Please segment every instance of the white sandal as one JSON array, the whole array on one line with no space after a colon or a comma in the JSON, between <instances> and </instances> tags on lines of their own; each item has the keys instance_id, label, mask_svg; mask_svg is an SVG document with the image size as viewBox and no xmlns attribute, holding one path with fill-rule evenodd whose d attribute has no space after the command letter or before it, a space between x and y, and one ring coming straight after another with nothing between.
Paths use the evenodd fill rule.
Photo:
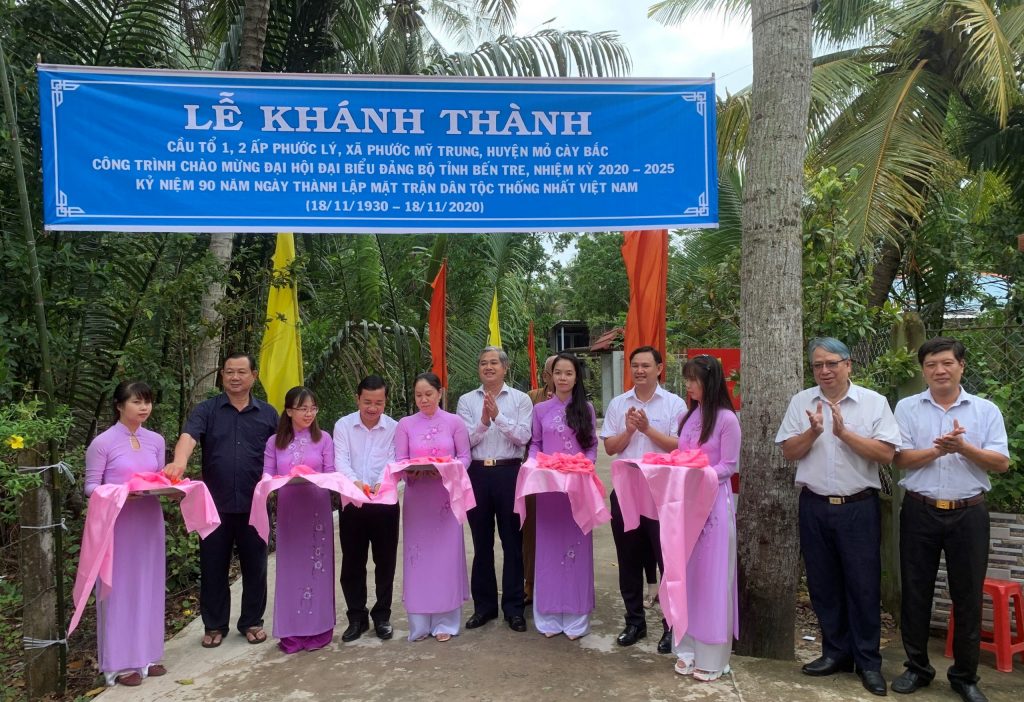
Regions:
<instances>
[{"instance_id":1,"label":"white sandal","mask_svg":"<svg viewBox=\"0 0 1024 702\"><path fill-rule=\"evenodd\" d=\"M674 666L674 671L678 674L686 676L694 675L695 665L695 661L687 661L681 658L678 658Z\"/></svg>"},{"instance_id":2,"label":"white sandal","mask_svg":"<svg viewBox=\"0 0 1024 702\"><path fill-rule=\"evenodd\" d=\"M693 675L694 679L703 682L712 682L717 680L723 676L723 675L731 673L731 668L727 664L722 670L714 671L694 670Z\"/></svg>"}]
</instances>

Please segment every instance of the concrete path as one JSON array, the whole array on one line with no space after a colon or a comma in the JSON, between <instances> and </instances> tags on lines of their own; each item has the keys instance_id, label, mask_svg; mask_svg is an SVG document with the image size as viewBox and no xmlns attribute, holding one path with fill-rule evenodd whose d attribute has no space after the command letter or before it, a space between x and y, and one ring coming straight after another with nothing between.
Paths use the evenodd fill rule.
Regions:
<instances>
[{"instance_id":1,"label":"concrete path","mask_svg":"<svg viewBox=\"0 0 1024 702\"><path fill-rule=\"evenodd\" d=\"M595 569L597 604L592 620L592 633L575 643L562 636L547 640L532 628L526 633L516 633L497 621L441 644L431 639L416 643L407 642L408 627L401 601L401 572L396 576L394 615L395 639L384 643L370 633L352 644L341 644L340 635L346 625L344 600L339 589L336 594L338 621L334 643L319 651L284 655L272 639L263 645L249 645L242 636L232 632L218 649L201 649L202 623L197 619L166 644L166 677L148 679L138 688L113 687L101 694L102 702L164 700L311 700L332 699L392 702L399 700L514 700L532 702L578 698L649 701L670 700L737 700L751 702L874 700L852 673L817 680L800 674L799 663L732 657L733 674L715 683L700 683L673 673L673 656L658 655L655 649L661 629L658 610L648 611L649 638L628 649L617 646L614 639L622 627L622 605L617 586L616 560L609 526L595 531ZM1018 658L1012 675L995 671L993 654L982 652L982 687L992 702L1018 702L1024 698L1024 663ZM910 697L914 702L957 701L943 675L949 662L942 658L941 641L933 639L932 662L940 672L934 684ZM903 650L896 640L883 649L885 677L889 681L902 670ZM271 632L275 560L270 558L270 594L266 628ZM597 468L610 489L610 461L602 454ZM232 590L236 619L241 587L237 581ZM463 622L472 612L471 602L463 607ZM466 544L471 552L472 542L467 527ZM336 568L340 568L340 549L336 548ZM804 656L812 659L818 653L809 651ZM369 578L372 599L372 573Z\"/></svg>"}]
</instances>

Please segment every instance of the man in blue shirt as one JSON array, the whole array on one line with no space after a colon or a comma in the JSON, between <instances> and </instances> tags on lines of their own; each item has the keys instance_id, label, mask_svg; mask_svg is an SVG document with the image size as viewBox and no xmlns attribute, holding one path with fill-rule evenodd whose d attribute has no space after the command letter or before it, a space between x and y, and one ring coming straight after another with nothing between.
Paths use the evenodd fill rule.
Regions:
<instances>
[{"instance_id":1,"label":"man in blue shirt","mask_svg":"<svg viewBox=\"0 0 1024 702\"><path fill-rule=\"evenodd\" d=\"M981 627L983 587L989 552L989 518L984 495L991 487L987 472L1006 472L1009 466L1007 436L1001 412L994 403L966 392L960 384L965 366L966 346L953 338L937 337L922 344L917 354L928 390L899 401L894 414L903 438L894 464L907 472L900 484L906 491L900 514L900 541L902 589L901 630L907 659L904 672L892 682L892 690L905 695L930 684L936 672L930 664L927 649L934 588L941 552L945 553L949 588L954 611L954 663L946 673L952 689L966 702L985 702L987 698L977 686Z\"/></svg>"},{"instance_id":2,"label":"man in blue shirt","mask_svg":"<svg viewBox=\"0 0 1024 702\"><path fill-rule=\"evenodd\" d=\"M221 525L200 543L200 609L205 628L202 646L208 648L218 647L228 631L231 605L229 570L233 550L237 547L243 582L241 612L236 626L249 643L262 643L268 638L262 626L267 597L267 546L248 522L254 489L262 475L264 450L268 439L276 432L278 414L271 405L252 396L251 389L258 376L254 357L235 352L226 359L221 371L224 392L197 405L189 417L174 449L174 459L163 470L171 479L180 479L197 444L202 447L202 478L209 490L220 515Z\"/></svg>"}]
</instances>

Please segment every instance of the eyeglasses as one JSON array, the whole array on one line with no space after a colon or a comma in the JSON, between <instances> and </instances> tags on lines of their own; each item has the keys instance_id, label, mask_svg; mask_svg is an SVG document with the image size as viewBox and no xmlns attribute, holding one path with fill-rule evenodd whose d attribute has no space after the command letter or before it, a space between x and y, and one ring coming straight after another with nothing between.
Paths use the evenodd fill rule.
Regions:
<instances>
[{"instance_id":1,"label":"eyeglasses","mask_svg":"<svg viewBox=\"0 0 1024 702\"><path fill-rule=\"evenodd\" d=\"M296 407L288 408L296 412L304 414L316 415L320 409L316 406L310 407Z\"/></svg>"},{"instance_id":2,"label":"eyeglasses","mask_svg":"<svg viewBox=\"0 0 1024 702\"><path fill-rule=\"evenodd\" d=\"M836 370L840 365L849 361L849 359L841 359L843 360L835 361L815 362L810 365L815 372L819 372L825 369L832 371Z\"/></svg>"}]
</instances>

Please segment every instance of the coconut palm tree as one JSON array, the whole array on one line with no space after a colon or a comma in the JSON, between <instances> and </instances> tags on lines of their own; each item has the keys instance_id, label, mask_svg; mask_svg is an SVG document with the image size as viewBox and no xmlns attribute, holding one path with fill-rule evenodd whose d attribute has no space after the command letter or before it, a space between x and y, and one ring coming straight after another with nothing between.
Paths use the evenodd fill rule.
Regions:
<instances>
[{"instance_id":1,"label":"coconut palm tree","mask_svg":"<svg viewBox=\"0 0 1024 702\"><path fill-rule=\"evenodd\" d=\"M1010 126L1021 120L1024 97L1018 70L1024 57L1024 4L1017 0L920 0L910 3L893 0L822 0L813 21L817 45L843 48L817 57L812 78L812 106L808 124L809 164L815 168L834 166L841 174L857 168L860 176L849 194L851 229L861 245L878 250L870 301L879 306L887 297L903 257L907 235L922 222L938 174L949 170L952 161L968 154L975 169L1019 169L1024 142ZM721 12L727 17L744 19L749 16L750 0L663 0L650 7L651 16L670 25L704 12Z\"/></svg>"}]
</instances>

